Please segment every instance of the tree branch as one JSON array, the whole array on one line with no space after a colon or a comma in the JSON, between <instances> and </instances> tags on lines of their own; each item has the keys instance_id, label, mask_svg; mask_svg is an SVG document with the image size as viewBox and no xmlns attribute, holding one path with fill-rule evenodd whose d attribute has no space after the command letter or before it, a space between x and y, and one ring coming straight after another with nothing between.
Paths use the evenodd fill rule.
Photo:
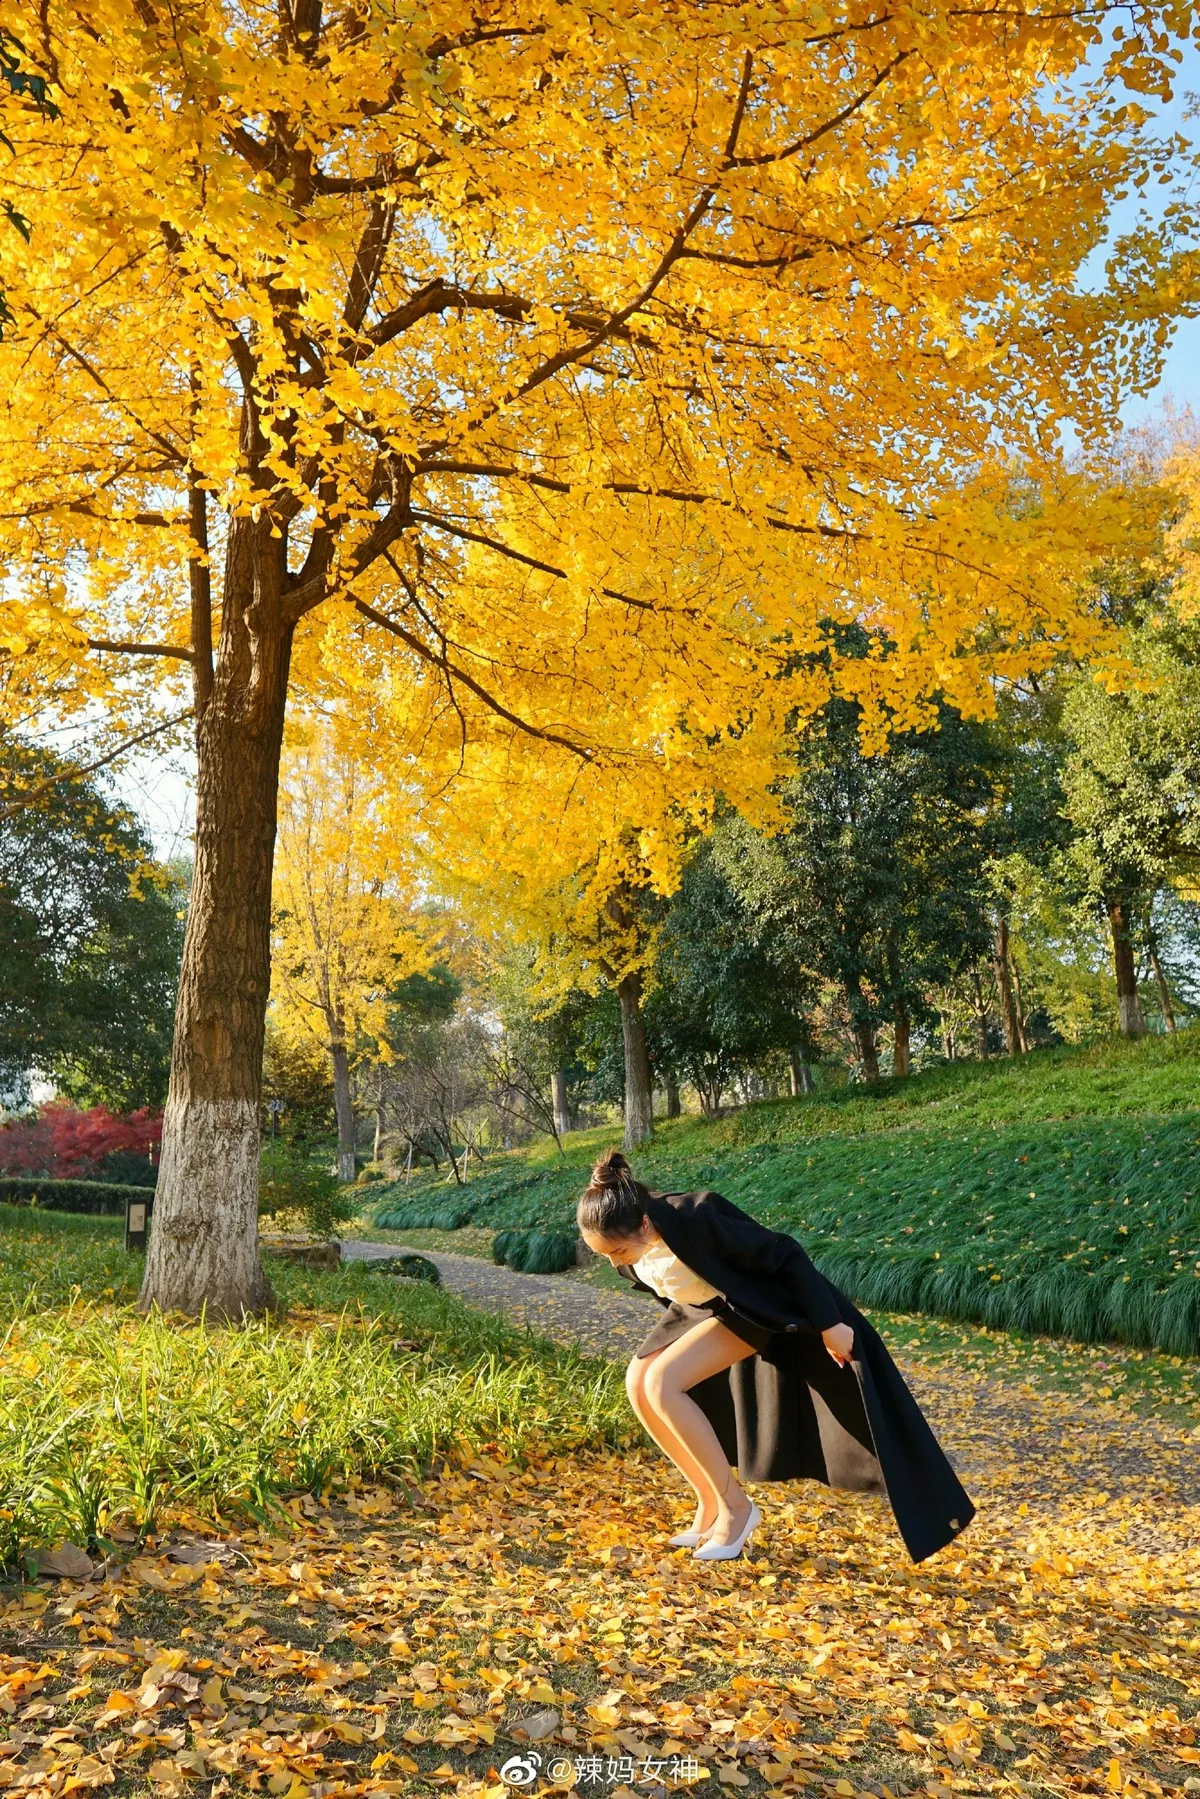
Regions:
<instances>
[{"instance_id":1,"label":"tree branch","mask_svg":"<svg viewBox=\"0 0 1200 1799\"><path fill-rule=\"evenodd\" d=\"M746 51L721 168L703 187L662 253L656 266L638 294L623 307L608 316L584 341L558 351L530 374L514 391L513 399L522 399L545 383L566 366L585 360L649 303L680 256L689 238L707 212L719 189L720 175L733 165L734 154L745 112L753 65L751 53ZM477 426L485 423L499 411L499 403L493 403L476 422Z\"/></svg>"},{"instance_id":2,"label":"tree branch","mask_svg":"<svg viewBox=\"0 0 1200 1799\"><path fill-rule=\"evenodd\" d=\"M567 579L566 570L528 555L501 541L430 514L413 510L412 516L415 522L427 524L457 538L487 547L506 557L558 579ZM617 590L605 587L598 590L605 596L641 610L654 612L656 608L652 602L635 598Z\"/></svg>"},{"instance_id":3,"label":"tree branch","mask_svg":"<svg viewBox=\"0 0 1200 1799\"><path fill-rule=\"evenodd\" d=\"M187 647L90 639L86 639L88 648L99 651L165 657L193 661L193 651Z\"/></svg>"},{"instance_id":4,"label":"tree branch","mask_svg":"<svg viewBox=\"0 0 1200 1799\"><path fill-rule=\"evenodd\" d=\"M10 802L0 810L0 821L37 802L44 794L63 782L81 780L107 766L129 751L165 732L175 728L192 716L192 708L188 709L131 737L111 751L87 764L74 769L67 769L40 782L19 800Z\"/></svg>"},{"instance_id":5,"label":"tree branch","mask_svg":"<svg viewBox=\"0 0 1200 1799\"><path fill-rule=\"evenodd\" d=\"M372 348L381 347L408 329L422 318L455 307L459 309L488 311L519 323L534 310L534 301L514 294L481 292L456 287L438 277L401 305L393 309L364 334ZM581 309L570 309L563 315L567 323L579 329L594 331L607 328L609 322ZM608 335L654 347L651 339L636 335L625 325L606 330Z\"/></svg>"},{"instance_id":6,"label":"tree branch","mask_svg":"<svg viewBox=\"0 0 1200 1799\"><path fill-rule=\"evenodd\" d=\"M454 473L486 478L519 480L535 488L566 495L573 491L571 483L506 465L496 465L446 459L421 461L413 466L413 478L429 473ZM703 491L652 487L644 483L612 481L599 484L602 490L622 495L650 497L680 503L729 507L735 504L732 500ZM863 534L842 527L802 524L767 515L765 522L770 528L795 534L863 541ZM413 513L428 522L439 524L446 530L451 527L431 515Z\"/></svg>"},{"instance_id":7,"label":"tree branch","mask_svg":"<svg viewBox=\"0 0 1200 1799\"><path fill-rule=\"evenodd\" d=\"M395 213L394 205L375 201L372 205L354 258L343 315L344 328L353 334L359 330L375 292L392 230Z\"/></svg>"},{"instance_id":8,"label":"tree branch","mask_svg":"<svg viewBox=\"0 0 1200 1799\"><path fill-rule=\"evenodd\" d=\"M507 708L462 668L452 663L445 651L437 653L417 635L361 600L355 598L354 605L365 618L399 638L422 660L441 671L447 682L458 680L481 701L488 709L526 735L538 740L558 745L586 763L595 760L592 752L555 732L542 729L521 718Z\"/></svg>"},{"instance_id":9,"label":"tree branch","mask_svg":"<svg viewBox=\"0 0 1200 1799\"><path fill-rule=\"evenodd\" d=\"M780 163L793 157L819 141L822 137L842 124L864 105L890 75L912 55L913 51L901 51L875 75L872 81L841 110L812 131L780 150L764 152L750 156L732 157L731 166L741 168L758 167Z\"/></svg>"}]
</instances>

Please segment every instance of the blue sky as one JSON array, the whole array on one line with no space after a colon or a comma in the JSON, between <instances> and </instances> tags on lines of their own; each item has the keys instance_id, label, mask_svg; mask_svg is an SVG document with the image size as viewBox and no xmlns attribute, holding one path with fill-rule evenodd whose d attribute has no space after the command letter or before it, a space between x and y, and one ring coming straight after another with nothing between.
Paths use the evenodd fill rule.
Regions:
<instances>
[{"instance_id":1,"label":"blue sky","mask_svg":"<svg viewBox=\"0 0 1200 1799\"><path fill-rule=\"evenodd\" d=\"M1127 423L1134 426L1159 412L1167 401L1180 408L1190 405L1200 412L1200 319L1189 319L1178 324L1157 390L1150 397L1129 399L1122 412ZM1168 107L1148 103L1163 134L1175 129L1194 139L1200 136L1200 117L1187 118L1188 111L1200 107L1200 51L1193 45L1186 50L1173 103ZM1113 210L1112 235L1117 237L1136 223L1141 200L1126 202ZM1200 176L1195 183L1200 190Z\"/></svg>"}]
</instances>

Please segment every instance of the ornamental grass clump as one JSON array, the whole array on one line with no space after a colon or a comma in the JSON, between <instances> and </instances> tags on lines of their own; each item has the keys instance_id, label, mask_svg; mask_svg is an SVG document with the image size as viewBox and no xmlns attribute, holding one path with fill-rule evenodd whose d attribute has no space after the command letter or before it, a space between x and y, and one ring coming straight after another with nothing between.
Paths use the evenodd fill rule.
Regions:
<instances>
[{"instance_id":1,"label":"ornamental grass clump","mask_svg":"<svg viewBox=\"0 0 1200 1799\"><path fill-rule=\"evenodd\" d=\"M536 1229L499 1232L493 1242L492 1259L498 1265L505 1265L517 1271L541 1274L558 1273L576 1264L576 1234L572 1231Z\"/></svg>"}]
</instances>

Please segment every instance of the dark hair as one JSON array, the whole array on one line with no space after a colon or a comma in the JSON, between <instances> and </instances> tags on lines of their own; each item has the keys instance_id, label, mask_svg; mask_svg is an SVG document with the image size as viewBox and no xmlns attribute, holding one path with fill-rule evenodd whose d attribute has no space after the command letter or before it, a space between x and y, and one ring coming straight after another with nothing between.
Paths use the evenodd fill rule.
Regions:
<instances>
[{"instance_id":1,"label":"dark hair","mask_svg":"<svg viewBox=\"0 0 1200 1799\"><path fill-rule=\"evenodd\" d=\"M581 1231L609 1240L617 1240L634 1236L641 1227L650 1197L648 1189L635 1178L628 1162L621 1152L613 1150L602 1155L593 1167L589 1183L577 1205L577 1222Z\"/></svg>"}]
</instances>

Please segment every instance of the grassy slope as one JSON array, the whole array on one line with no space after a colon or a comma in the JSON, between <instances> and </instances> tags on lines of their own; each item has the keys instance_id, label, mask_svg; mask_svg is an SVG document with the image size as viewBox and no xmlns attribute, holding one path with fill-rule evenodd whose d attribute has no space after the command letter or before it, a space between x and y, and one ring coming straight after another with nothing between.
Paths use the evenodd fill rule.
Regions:
<instances>
[{"instance_id":1,"label":"grassy slope","mask_svg":"<svg viewBox=\"0 0 1200 1799\"><path fill-rule=\"evenodd\" d=\"M1200 1340L1200 1162L1200 1031L1169 1039L1036 1054L1012 1063L960 1064L869 1090L848 1087L801 1100L758 1105L714 1123L691 1118L665 1123L637 1161L642 1177L661 1188L716 1187L767 1223L799 1234L829 1275L862 1303L1095 1341L1110 1337L1190 1356ZM427 1177L379 1194L375 1215L396 1225L501 1227L568 1222L584 1171L611 1129L569 1137L563 1157L549 1143L494 1159L463 1191Z\"/></svg>"}]
</instances>

